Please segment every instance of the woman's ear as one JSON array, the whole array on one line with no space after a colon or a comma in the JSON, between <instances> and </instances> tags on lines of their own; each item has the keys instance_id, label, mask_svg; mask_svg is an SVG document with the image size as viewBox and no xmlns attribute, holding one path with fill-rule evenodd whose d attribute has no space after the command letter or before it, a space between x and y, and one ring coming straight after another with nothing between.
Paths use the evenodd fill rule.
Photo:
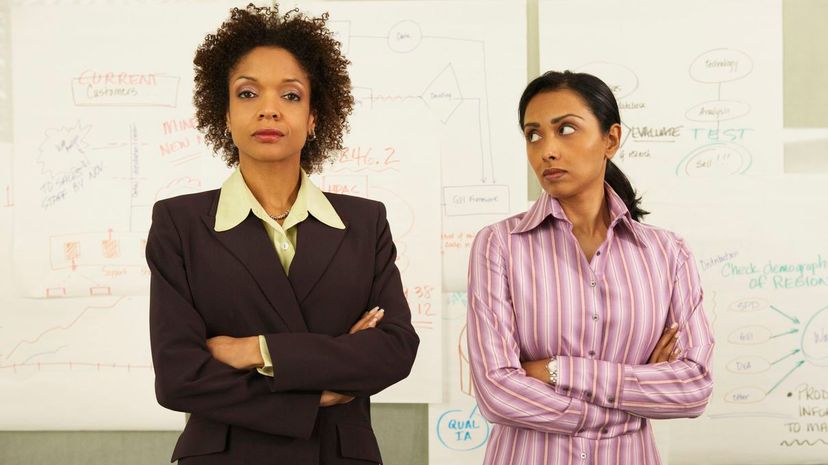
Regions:
<instances>
[{"instance_id":1,"label":"woman's ear","mask_svg":"<svg viewBox=\"0 0 828 465\"><path fill-rule=\"evenodd\" d=\"M309 114L308 123L308 135L315 134L316 128L315 130L316 126L315 119L316 121L316 115L315 111L311 111Z\"/></svg>"},{"instance_id":2,"label":"woman's ear","mask_svg":"<svg viewBox=\"0 0 828 465\"><path fill-rule=\"evenodd\" d=\"M622 130L621 125L616 123L611 126L605 137L606 148L605 149L605 156L607 160L611 160L614 156L620 147L621 143Z\"/></svg>"}]
</instances>

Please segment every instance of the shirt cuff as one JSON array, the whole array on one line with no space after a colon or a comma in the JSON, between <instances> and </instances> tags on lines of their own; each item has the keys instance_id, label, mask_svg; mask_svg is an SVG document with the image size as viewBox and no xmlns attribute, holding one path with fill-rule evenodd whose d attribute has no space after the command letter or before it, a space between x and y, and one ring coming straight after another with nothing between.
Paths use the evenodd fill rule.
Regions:
<instances>
[{"instance_id":1,"label":"shirt cuff","mask_svg":"<svg viewBox=\"0 0 828 465\"><path fill-rule=\"evenodd\" d=\"M556 392L603 407L616 408L620 405L621 390L624 379L624 365L606 361L579 357L563 356L557 356L558 378L556 386Z\"/></svg>"},{"instance_id":2,"label":"shirt cuff","mask_svg":"<svg viewBox=\"0 0 828 465\"><path fill-rule=\"evenodd\" d=\"M260 368L256 368L258 372L263 375L273 377L274 373L272 359L270 355L266 340L263 335L259 335L259 345L262 358L264 362L264 366Z\"/></svg>"}]
</instances>

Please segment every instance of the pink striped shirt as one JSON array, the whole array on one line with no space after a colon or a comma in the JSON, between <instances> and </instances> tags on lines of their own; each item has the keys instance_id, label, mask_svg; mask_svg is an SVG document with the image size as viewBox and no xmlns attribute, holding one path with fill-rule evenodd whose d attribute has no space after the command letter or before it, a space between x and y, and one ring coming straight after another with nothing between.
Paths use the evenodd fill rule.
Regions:
<instances>
[{"instance_id":1,"label":"pink striped shirt","mask_svg":"<svg viewBox=\"0 0 828 465\"><path fill-rule=\"evenodd\" d=\"M711 363L713 339L702 305L702 291L694 259L682 240L673 233L633 221L625 205L609 186L605 188L612 221L605 240L589 263L572 232L572 225L557 200L545 193L528 211L487 227L476 236L472 249L469 273L467 330L471 370L480 411L494 426L486 451L485 464L647 465L660 463L648 418L696 417L702 413L712 392ZM646 363L664 329L678 321L680 356L675 362ZM520 361L538 360L557 355L559 374L557 387L527 376Z\"/></svg>"}]
</instances>

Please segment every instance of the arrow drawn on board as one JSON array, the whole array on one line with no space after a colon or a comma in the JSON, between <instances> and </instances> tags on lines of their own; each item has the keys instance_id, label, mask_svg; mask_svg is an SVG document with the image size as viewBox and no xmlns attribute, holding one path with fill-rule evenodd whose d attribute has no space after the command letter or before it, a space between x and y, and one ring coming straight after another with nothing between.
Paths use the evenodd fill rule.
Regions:
<instances>
[{"instance_id":1,"label":"arrow drawn on board","mask_svg":"<svg viewBox=\"0 0 828 465\"><path fill-rule=\"evenodd\" d=\"M772 336L771 335L769 339L771 339L783 336L785 335L798 333L799 330L796 328L794 328L790 330L789 331L778 334Z\"/></svg>"},{"instance_id":2,"label":"arrow drawn on board","mask_svg":"<svg viewBox=\"0 0 828 465\"><path fill-rule=\"evenodd\" d=\"M786 318L795 324L799 324L800 322L797 317L793 317L785 313L779 309L772 305L768 306L773 310Z\"/></svg>"},{"instance_id":3,"label":"arrow drawn on board","mask_svg":"<svg viewBox=\"0 0 828 465\"><path fill-rule=\"evenodd\" d=\"M802 366L805 362L804 360L800 360L800 361L796 363L796 365L783 376L766 394L767 395L768 395L775 389L788 377L796 370Z\"/></svg>"},{"instance_id":4,"label":"arrow drawn on board","mask_svg":"<svg viewBox=\"0 0 828 465\"><path fill-rule=\"evenodd\" d=\"M795 349L795 350L773 362L770 363L770 365L774 365L796 354L800 352L800 349Z\"/></svg>"}]
</instances>

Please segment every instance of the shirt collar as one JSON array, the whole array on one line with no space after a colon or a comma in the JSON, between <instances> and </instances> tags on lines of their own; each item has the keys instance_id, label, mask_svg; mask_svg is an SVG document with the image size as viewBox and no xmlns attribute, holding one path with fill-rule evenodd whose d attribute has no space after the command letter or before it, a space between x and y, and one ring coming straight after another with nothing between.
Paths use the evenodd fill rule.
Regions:
<instances>
[{"instance_id":1,"label":"shirt collar","mask_svg":"<svg viewBox=\"0 0 828 465\"><path fill-rule=\"evenodd\" d=\"M241 171L237 168L223 184L220 193L216 214L215 231L220 232L232 229L245 220L251 211L259 218L274 227L280 226L266 212L252 193L245 182ZM286 230L305 220L310 213L317 219L328 226L338 229L346 229L344 224L327 198L321 190L311 182L305 171L301 169L301 177L300 186L296 200L289 213L280 227Z\"/></svg>"},{"instance_id":2,"label":"shirt collar","mask_svg":"<svg viewBox=\"0 0 828 465\"><path fill-rule=\"evenodd\" d=\"M537 228L546 218L550 216L559 221L570 222L558 200L544 192L509 233L514 234L523 233ZM626 225L627 229L635 236L639 243L644 244L635 225L628 208L618 194L605 182L605 192L610 212L610 230L619 222Z\"/></svg>"}]
</instances>

